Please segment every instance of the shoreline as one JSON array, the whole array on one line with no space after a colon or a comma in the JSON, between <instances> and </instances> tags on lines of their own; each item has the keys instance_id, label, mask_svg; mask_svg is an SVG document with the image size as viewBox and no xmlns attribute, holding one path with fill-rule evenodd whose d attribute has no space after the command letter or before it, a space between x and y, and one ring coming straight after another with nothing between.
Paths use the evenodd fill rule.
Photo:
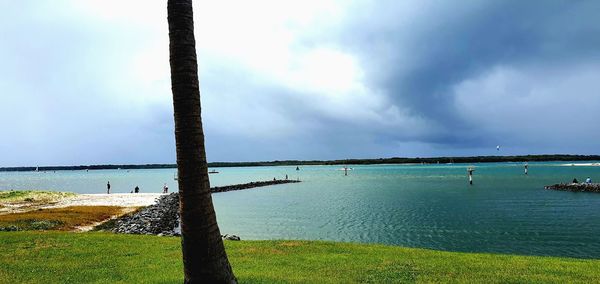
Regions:
<instances>
[{"instance_id":1,"label":"shoreline","mask_svg":"<svg viewBox=\"0 0 600 284\"><path fill-rule=\"evenodd\" d=\"M125 208L133 208L146 207L156 204L161 197L173 193L113 193L109 194L103 193L91 193L67 195L62 192L56 192L57 195L65 195L52 200L44 201L30 198L16 202L0 202L0 215L26 212L35 210L61 208L75 206L117 206ZM271 181L259 181L241 184L211 187L211 193L216 193L243 190L259 187L291 183L298 183L298 180L273 180ZM12 191L16 193L21 191Z\"/></svg>"},{"instance_id":2,"label":"shoreline","mask_svg":"<svg viewBox=\"0 0 600 284\"><path fill-rule=\"evenodd\" d=\"M117 233L138 234L179 235L179 197L178 192L168 193L105 193L72 195L58 192L54 194L54 199L43 200L36 197L36 192L32 191L21 192L15 191L9 191L5 201L0 203L0 219L4 220L5 226L0 226L0 231L28 230L28 228L39 228L41 223L48 229L65 229L64 223L68 221L72 223L70 230L81 232L91 230L103 225L112 220L111 225L103 227ZM275 180L269 181L262 181L211 188L211 193L234 191L280 184L301 182L297 180ZM80 215L78 221L72 221L74 212ZM239 240L239 237L225 235L224 238ZM119 208L117 213L114 208ZM18 200L13 196L19 196ZM8 197L13 197L9 201Z\"/></svg>"}]
</instances>

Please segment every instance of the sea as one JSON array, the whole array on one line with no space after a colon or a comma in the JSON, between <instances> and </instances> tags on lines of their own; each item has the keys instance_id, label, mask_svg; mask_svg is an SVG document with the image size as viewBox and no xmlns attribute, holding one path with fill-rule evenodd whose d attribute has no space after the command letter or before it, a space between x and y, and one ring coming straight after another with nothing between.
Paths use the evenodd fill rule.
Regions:
<instances>
[{"instance_id":1,"label":"sea","mask_svg":"<svg viewBox=\"0 0 600 284\"><path fill-rule=\"evenodd\" d=\"M537 162L528 164L528 174L524 175L524 163L349 165L348 176L340 166L294 166L213 168L220 173L210 174L211 187L282 178L298 179L303 182L212 194L221 233L238 235L245 240L281 239L320 240L383 244L451 251L557 256L583 258L600 258L600 193L566 192L543 189L545 185L571 181L575 178L583 182L588 176L594 181L600 181L600 167L589 165L576 166L577 162ZM146 169L142 170L97 170L29 172L0 172L0 190L51 190L81 193L106 193L106 183L110 180L112 192L129 193L138 185L141 192L161 192L165 182L173 192L177 187L176 169ZM467 167L474 167L473 184L468 183Z\"/></svg>"}]
</instances>

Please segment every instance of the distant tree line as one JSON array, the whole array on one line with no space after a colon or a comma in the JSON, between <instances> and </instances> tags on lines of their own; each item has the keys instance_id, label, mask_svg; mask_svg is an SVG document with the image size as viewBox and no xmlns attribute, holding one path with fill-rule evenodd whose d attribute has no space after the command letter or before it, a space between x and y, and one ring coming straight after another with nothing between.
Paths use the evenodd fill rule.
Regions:
<instances>
[{"instance_id":1,"label":"distant tree line","mask_svg":"<svg viewBox=\"0 0 600 284\"><path fill-rule=\"evenodd\" d=\"M498 162L529 162L552 161L591 161L600 160L600 155L524 155L520 156L483 156L461 157L453 157L403 158L399 157L371 159L353 159L331 160L311 160L307 161L297 160L293 160L254 162L217 162L209 163L209 167L233 167L256 166L285 166L308 165L342 165L347 164L358 165L381 164L417 164L426 163L430 164L437 163L475 163Z\"/></svg>"},{"instance_id":2,"label":"distant tree line","mask_svg":"<svg viewBox=\"0 0 600 284\"><path fill-rule=\"evenodd\" d=\"M172 168L176 168L176 164L155 164L133 165L114 165L111 164L107 165L89 165L67 166L50 166L30 167L6 167L0 168L0 171L36 171L36 167L38 171L45 171L68 170L92 170L115 169L149 169Z\"/></svg>"},{"instance_id":3,"label":"distant tree line","mask_svg":"<svg viewBox=\"0 0 600 284\"><path fill-rule=\"evenodd\" d=\"M208 163L208 167L240 167L263 166L288 166L311 165L342 165L347 164L358 165L381 164L418 164L425 163L429 164L440 163L477 163L500 162L529 162L552 161L600 161L600 155L524 155L522 156L487 156L455 157L403 158L399 157L372 159L351 159L329 160L284 160L249 162L216 162ZM152 169L177 168L176 164L144 164L142 165L90 165L68 166L46 166L38 167L38 171L75 170L127 169ZM1 167L0 171L35 171L37 167Z\"/></svg>"}]
</instances>

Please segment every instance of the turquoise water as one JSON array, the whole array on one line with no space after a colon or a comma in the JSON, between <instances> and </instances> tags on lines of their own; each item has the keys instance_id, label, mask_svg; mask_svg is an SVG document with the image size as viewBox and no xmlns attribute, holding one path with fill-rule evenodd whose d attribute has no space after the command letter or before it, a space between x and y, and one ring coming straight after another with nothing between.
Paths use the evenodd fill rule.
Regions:
<instances>
[{"instance_id":1,"label":"turquoise water","mask_svg":"<svg viewBox=\"0 0 600 284\"><path fill-rule=\"evenodd\" d=\"M437 165L379 165L357 166L345 177L339 166L304 166L297 172L294 167L218 168L219 174L210 175L212 186L281 178L288 174L290 178L299 178L304 182L215 194L213 197L222 233L236 234L245 239L304 239L378 243L456 251L487 252L600 258L600 194L563 192L544 190L543 185L570 181L575 177L581 181L589 176L595 181L600 180L600 167L562 166L558 163L529 163L529 175L523 175L523 163L475 164L474 185L469 187L466 172L467 164ZM173 179L174 169L154 170L119 170L0 173L0 189L47 189L85 193L105 192L105 183L110 180L114 192L130 192L137 184L143 192L160 192L165 181L173 191L177 185Z\"/></svg>"}]
</instances>

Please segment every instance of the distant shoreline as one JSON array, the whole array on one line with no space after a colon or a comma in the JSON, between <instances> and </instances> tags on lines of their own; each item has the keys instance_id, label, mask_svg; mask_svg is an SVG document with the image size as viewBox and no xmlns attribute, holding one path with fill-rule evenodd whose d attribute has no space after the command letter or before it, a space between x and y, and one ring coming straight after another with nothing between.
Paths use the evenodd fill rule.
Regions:
<instances>
[{"instance_id":1,"label":"distant shoreline","mask_svg":"<svg viewBox=\"0 0 600 284\"><path fill-rule=\"evenodd\" d=\"M561 166L592 166L596 167L600 166L600 163L570 163L568 164L561 164Z\"/></svg>"},{"instance_id":2,"label":"distant shoreline","mask_svg":"<svg viewBox=\"0 0 600 284\"><path fill-rule=\"evenodd\" d=\"M251 162L211 162L207 165L212 168L221 167L247 167L270 166L294 166L317 165L342 165L346 164L359 165L388 164L420 164L424 163L428 164L465 163L517 162L539 162L562 161L600 161L600 155L523 155L519 156L483 156L461 157L402 158L396 157L390 158L368 159L350 159L328 160L283 160ZM37 167L33 166L21 167L0 167L0 172L29 171L45 171L68 170L94 170L117 169L175 169L177 164L166 164L118 165L108 164L110 165L89 165L67 166L41 166Z\"/></svg>"}]
</instances>

